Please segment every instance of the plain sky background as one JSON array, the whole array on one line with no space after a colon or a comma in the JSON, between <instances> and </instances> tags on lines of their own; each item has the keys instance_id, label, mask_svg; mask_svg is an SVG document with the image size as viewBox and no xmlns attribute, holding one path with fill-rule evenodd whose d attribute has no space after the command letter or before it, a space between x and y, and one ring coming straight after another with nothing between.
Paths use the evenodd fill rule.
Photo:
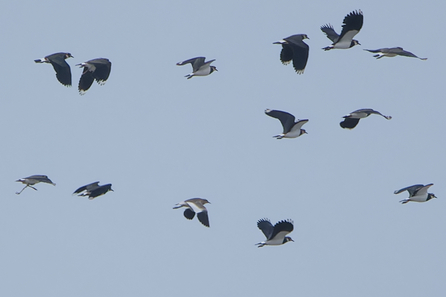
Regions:
<instances>
[{"instance_id":1,"label":"plain sky background","mask_svg":"<svg viewBox=\"0 0 446 297\"><path fill-rule=\"evenodd\" d=\"M4 1L0 3L0 25L2 65L1 80L0 261L0 295L9 297L172 296L306 296L310 297L445 296L446 274L445 92L444 25L446 6L442 1L150 1L57 1ZM319 27L330 22L339 33L344 16L357 8L364 12L364 26L356 38L362 45L350 49L324 52L321 48L331 44ZM299 32L309 35L310 55L304 75L297 75L291 65L285 66L279 62L280 46L271 43ZM100 56L112 60L111 76L103 87L94 83L83 97L76 92L82 70L74 65ZM295 241L282 246L257 248L254 244L265 239L255 222L264 216L273 221L293 219L296 227L290 235ZM310 121L303 127L310 133L296 139L277 140L271 137L283 131L279 121L263 114L266 108L283 110ZM74 87L66 88L57 81L51 65L35 64L33 60L59 51L69 52ZM195 196L209 199L210 228L184 218L181 210L172 210L175 203ZM439 198L425 203L399 204L408 194L393 195L393 191L416 183L435 183L430 189ZM191 71L190 65L179 67L175 63L197 56L207 56L220 71L206 77L183 78ZM343 115L360 108L372 108L394 118L390 121L371 115L351 131L339 128ZM96 181L113 184L114 191L93 200L70 195L78 187ZM376 59L363 49L400 46L428 61L402 57ZM28 188L20 195L14 194L24 186L13 181L35 174L45 174L58 185L37 184L38 192Z\"/></svg>"}]
</instances>

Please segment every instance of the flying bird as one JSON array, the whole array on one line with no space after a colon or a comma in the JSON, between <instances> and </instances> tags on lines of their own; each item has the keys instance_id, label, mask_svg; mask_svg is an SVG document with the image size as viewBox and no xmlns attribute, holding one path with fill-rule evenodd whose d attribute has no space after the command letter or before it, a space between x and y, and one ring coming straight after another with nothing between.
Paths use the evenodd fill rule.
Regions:
<instances>
[{"instance_id":1,"label":"flying bird","mask_svg":"<svg viewBox=\"0 0 446 297\"><path fill-rule=\"evenodd\" d=\"M425 185L419 184L418 184L403 188L394 192L394 194L398 194L403 192L407 190L409 193L409 197L400 201L403 205L404 204L411 201L418 202L425 202L433 198L438 198L432 193L428 193L428 188L432 186L434 184L433 183Z\"/></svg>"},{"instance_id":2,"label":"flying bird","mask_svg":"<svg viewBox=\"0 0 446 297\"><path fill-rule=\"evenodd\" d=\"M282 64L286 65L293 61L293 66L297 74L303 74L306 66L309 54L309 46L302 40L310 38L305 34L295 34L272 44L282 44L282 50L280 54L280 59Z\"/></svg>"},{"instance_id":3,"label":"flying bird","mask_svg":"<svg viewBox=\"0 0 446 297\"><path fill-rule=\"evenodd\" d=\"M258 247L262 247L266 245L281 245L286 243L290 241L294 241L291 237L285 236L293 231L293 221L288 219L289 220L284 220L280 221L273 226L268 218L262 218L257 223L258 228L263 232L267 240L256 244Z\"/></svg>"},{"instance_id":4,"label":"flying bird","mask_svg":"<svg viewBox=\"0 0 446 297\"><path fill-rule=\"evenodd\" d=\"M177 209L183 207L185 207L184 215L186 219L191 220L195 217L195 213L197 213L197 217L198 219L204 226L209 227L209 221L207 209L205 208L204 204L209 203L210 203L208 200L200 198L192 198L187 200L186 200L176 204L173 208L173 209Z\"/></svg>"},{"instance_id":5,"label":"flying bird","mask_svg":"<svg viewBox=\"0 0 446 297\"><path fill-rule=\"evenodd\" d=\"M372 53L376 53L377 54L372 57L377 57L375 58L379 59L383 57L390 57L401 56L417 58L421 60L427 60L427 58L421 58L410 52L404 50L403 48L399 47L394 47L392 48L382 48L375 50L363 49L366 51L368 51Z\"/></svg>"},{"instance_id":6,"label":"flying bird","mask_svg":"<svg viewBox=\"0 0 446 297\"><path fill-rule=\"evenodd\" d=\"M88 196L88 200L92 200L99 196L103 195L109 191L113 191L112 187L111 189L112 184L99 185L99 182L93 182L93 183L83 186L74 191L73 195L78 193L78 196Z\"/></svg>"},{"instance_id":7,"label":"flying bird","mask_svg":"<svg viewBox=\"0 0 446 297\"><path fill-rule=\"evenodd\" d=\"M265 112L268 116L279 119L283 127L283 133L272 137L279 139L286 138L295 138L300 136L304 134L309 134L303 129L301 127L310 120L306 119L295 121L295 117L290 113L278 110L274 110L266 109Z\"/></svg>"},{"instance_id":8,"label":"flying bird","mask_svg":"<svg viewBox=\"0 0 446 297\"><path fill-rule=\"evenodd\" d=\"M51 55L49 55L41 59L33 60L37 63L51 63L56 73L57 78L60 83L66 86L71 86L72 81L71 76L71 71L70 66L66 63L65 59L72 57L74 57L69 53L65 53L61 52L59 53L55 53Z\"/></svg>"},{"instance_id":9,"label":"flying bird","mask_svg":"<svg viewBox=\"0 0 446 297\"><path fill-rule=\"evenodd\" d=\"M100 85L104 85L108 78L110 74L111 70L111 63L108 59L104 58L99 58L91 60L83 63L77 64L75 66L80 66L83 70L82 74L79 81L78 89L80 94L83 95L91 86L94 80Z\"/></svg>"},{"instance_id":10,"label":"flying bird","mask_svg":"<svg viewBox=\"0 0 446 297\"><path fill-rule=\"evenodd\" d=\"M191 64L193 69L192 73L186 75L187 79L189 79L193 77L194 76L205 76L210 75L213 71L218 71L216 67L210 65L215 59L205 62L205 57L197 57L177 63L176 65L181 66L185 65L189 63Z\"/></svg>"},{"instance_id":11,"label":"flying bird","mask_svg":"<svg viewBox=\"0 0 446 297\"><path fill-rule=\"evenodd\" d=\"M360 119L365 118L372 114L376 114L381 116L389 120L393 117L389 116L385 116L379 112L372 109L359 109L357 110L352 112L344 117L344 121L340 123L340 127L348 129L352 129L358 125Z\"/></svg>"},{"instance_id":12,"label":"flying bird","mask_svg":"<svg viewBox=\"0 0 446 297\"><path fill-rule=\"evenodd\" d=\"M24 184L25 184L25 186L21 191L17 192L16 193L16 194L20 194L25 188L29 187L37 191L37 189L31 185L34 185L41 182L51 184L55 186L56 184L51 181L46 175L33 175L28 177L16 180L16 182L20 182Z\"/></svg>"},{"instance_id":13,"label":"flying bird","mask_svg":"<svg viewBox=\"0 0 446 297\"><path fill-rule=\"evenodd\" d=\"M338 35L331 24L328 24L321 26L321 29L333 43L329 46L323 48L325 51L333 49L347 49L360 44L357 40L352 38L361 30L363 23L363 15L361 10L350 12L345 18L343 22L341 34Z\"/></svg>"}]
</instances>

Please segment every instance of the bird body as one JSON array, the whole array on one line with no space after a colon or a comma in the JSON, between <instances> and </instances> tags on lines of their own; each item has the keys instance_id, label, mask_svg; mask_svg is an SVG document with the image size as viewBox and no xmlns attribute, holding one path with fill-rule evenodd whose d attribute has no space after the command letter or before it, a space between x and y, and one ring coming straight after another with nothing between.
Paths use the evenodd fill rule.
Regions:
<instances>
[{"instance_id":1,"label":"bird body","mask_svg":"<svg viewBox=\"0 0 446 297\"><path fill-rule=\"evenodd\" d=\"M281 245L287 242L292 241L291 237L285 236L293 231L293 220L284 220L280 221L273 226L268 218L263 218L265 219L260 219L257 223L258 228L265 234L266 240L262 242L255 244L259 246L257 247L262 247L266 245Z\"/></svg>"},{"instance_id":2,"label":"bird body","mask_svg":"<svg viewBox=\"0 0 446 297\"><path fill-rule=\"evenodd\" d=\"M398 194L403 192L407 190L409 193L409 197L400 201L403 205L404 204L411 201L416 202L424 202L428 201L433 198L438 198L432 193L428 193L428 188L432 186L434 184L433 183L425 185L419 184L418 184L403 188L394 192L394 194Z\"/></svg>"},{"instance_id":3,"label":"bird body","mask_svg":"<svg viewBox=\"0 0 446 297\"><path fill-rule=\"evenodd\" d=\"M368 51L372 53L376 53L377 54L372 57L377 57L375 58L379 59L383 57L390 57L401 56L417 58L421 60L427 60L427 58L421 58L417 56L410 52L406 51L401 47L394 47L392 48L382 48L375 50L371 50L365 49L363 50Z\"/></svg>"},{"instance_id":4,"label":"bird body","mask_svg":"<svg viewBox=\"0 0 446 297\"><path fill-rule=\"evenodd\" d=\"M343 22L341 34L339 35L337 34L332 25L328 24L321 26L321 29L333 43L329 46L323 48L325 51L333 49L347 49L360 44L358 41L352 38L361 30L363 23L363 15L361 10L350 12L345 18Z\"/></svg>"},{"instance_id":5,"label":"bird body","mask_svg":"<svg viewBox=\"0 0 446 297\"><path fill-rule=\"evenodd\" d=\"M386 116L377 111L367 108L365 109L358 109L343 117L344 121L340 123L340 126L345 129L353 129L358 124L360 119L365 118L372 114L376 114L381 116L389 120L393 117L389 116Z\"/></svg>"},{"instance_id":6,"label":"bird body","mask_svg":"<svg viewBox=\"0 0 446 297\"><path fill-rule=\"evenodd\" d=\"M194 76L205 76L210 75L213 71L218 71L216 67L210 65L215 59L205 62L205 57L197 57L177 63L176 65L181 66L185 65L189 63L191 64L193 69L192 73L189 74L185 76L188 80Z\"/></svg>"},{"instance_id":7,"label":"bird body","mask_svg":"<svg viewBox=\"0 0 446 297\"><path fill-rule=\"evenodd\" d=\"M66 59L73 56L69 53L59 52L61 53L55 53L47 56L41 59L33 60L37 63L50 63L53 67L56 72L56 76L59 82L64 85L67 86L71 86L72 82L70 65L69 67L68 63L64 60Z\"/></svg>"},{"instance_id":8,"label":"bird body","mask_svg":"<svg viewBox=\"0 0 446 297\"><path fill-rule=\"evenodd\" d=\"M100 187L99 182L95 182L81 187L74 191L73 195L78 193L78 196L88 196L88 200L92 200L99 196L103 195L109 191L113 191L112 187L111 189L112 184L101 185Z\"/></svg>"},{"instance_id":9,"label":"bird body","mask_svg":"<svg viewBox=\"0 0 446 297\"><path fill-rule=\"evenodd\" d=\"M177 209L183 207L185 207L184 215L188 220L192 220L194 217L196 212L198 220L205 226L208 227L210 226L209 221L207 209L205 208L204 204L209 203L210 203L207 199L197 198L193 198L177 203L173 208L173 209Z\"/></svg>"},{"instance_id":10,"label":"bird body","mask_svg":"<svg viewBox=\"0 0 446 297\"><path fill-rule=\"evenodd\" d=\"M95 79L99 85L103 85L107 80L110 74L111 70L111 63L108 59L104 58L99 58L75 65L83 68L83 72L79 81L78 88L80 94L83 95L91 86Z\"/></svg>"},{"instance_id":11,"label":"bird body","mask_svg":"<svg viewBox=\"0 0 446 297\"><path fill-rule=\"evenodd\" d=\"M16 193L16 194L20 194L26 187L29 187L37 191L37 189L31 185L34 185L41 182L51 184L55 186L56 184L51 181L46 175L33 175L28 177L16 180L16 182L20 182L26 185L21 191L17 192Z\"/></svg>"},{"instance_id":12,"label":"bird body","mask_svg":"<svg viewBox=\"0 0 446 297\"><path fill-rule=\"evenodd\" d=\"M286 65L293 61L293 66L297 74L303 74L308 60L309 52L309 46L302 40L310 38L305 34L295 34L272 44L282 44L282 50L280 54L280 59L282 64Z\"/></svg>"},{"instance_id":13,"label":"bird body","mask_svg":"<svg viewBox=\"0 0 446 297\"><path fill-rule=\"evenodd\" d=\"M304 134L309 134L303 129L301 127L310 120L306 119L295 121L295 117L291 114L283 111L266 109L265 112L268 116L279 119L283 127L283 133L272 137L279 139L286 138L296 138Z\"/></svg>"}]
</instances>

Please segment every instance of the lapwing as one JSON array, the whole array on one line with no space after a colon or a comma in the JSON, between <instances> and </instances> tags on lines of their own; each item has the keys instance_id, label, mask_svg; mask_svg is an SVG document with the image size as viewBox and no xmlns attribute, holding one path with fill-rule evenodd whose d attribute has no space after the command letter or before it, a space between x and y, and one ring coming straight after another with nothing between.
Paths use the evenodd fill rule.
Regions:
<instances>
[{"instance_id":1,"label":"lapwing","mask_svg":"<svg viewBox=\"0 0 446 297\"><path fill-rule=\"evenodd\" d=\"M215 71L218 71L216 67L210 65L215 59L205 62L205 57L195 57L197 58L192 58L176 64L176 65L181 66L185 65L189 63L191 64L193 69L192 73L186 75L187 79L189 79L193 77L194 76L205 76L209 75Z\"/></svg>"},{"instance_id":2,"label":"lapwing","mask_svg":"<svg viewBox=\"0 0 446 297\"><path fill-rule=\"evenodd\" d=\"M418 184L403 188L394 192L394 194L398 194L403 192L407 190L409 193L409 197L400 201L403 205L404 204L411 201L416 202L424 202L428 201L433 198L438 198L432 193L428 193L428 188L432 186L434 184L433 183L425 185L419 184Z\"/></svg>"},{"instance_id":3,"label":"lapwing","mask_svg":"<svg viewBox=\"0 0 446 297\"><path fill-rule=\"evenodd\" d=\"M100 85L104 85L108 78L110 74L111 70L111 63L108 59L104 58L99 58L91 60L83 63L77 64L75 66L80 66L83 70L82 74L79 81L78 89L80 94L83 95L91 86L94 80Z\"/></svg>"},{"instance_id":4,"label":"lapwing","mask_svg":"<svg viewBox=\"0 0 446 297\"><path fill-rule=\"evenodd\" d=\"M69 53L59 52L61 53L55 53L51 55L49 55L41 59L33 60L37 63L51 63L51 64L56 72L56 76L59 82L64 85L67 86L71 86L72 82L71 75L71 71L70 66L66 63L65 59L72 57L74 57Z\"/></svg>"},{"instance_id":5,"label":"lapwing","mask_svg":"<svg viewBox=\"0 0 446 297\"><path fill-rule=\"evenodd\" d=\"M376 114L381 116L389 120L393 118L390 116L386 116L377 111L376 111L372 109L359 109L357 110L352 112L344 117L344 121L340 123L340 127L348 129L352 129L358 125L360 119L365 118L372 114Z\"/></svg>"},{"instance_id":6,"label":"lapwing","mask_svg":"<svg viewBox=\"0 0 446 297\"><path fill-rule=\"evenodd\" d=\"M353 38L361 29L363 25L363 14L361 10L350 12L345 18L343 22L341 34L339 35L336 33L332 25L328 24L321 26L321 29L333 43L333 44L322 49L326 50L325 51L333 49L347 49L360 44L358 41L353 39Z\"/></svg>"},{"instance_id":7,"label":"lapwing","mask_svg":"<svg viewBox=\"0 0 446 297\"><path fill-rule=\"evenodd\" d=\"M109 191L113 191L112 187L111 189L112 184L99 185L99 182L93 182L93 183L83 186L74 191L73 195L78 193L78 196L88 196L88 200L92 200L99 196L103 195Z\"/></svg>"},{"instance_id":8,"label":"lapwing","mask_svg":"<svg viewBox=\"0 0 446 297\"><path fill-rule=\"evenodd\" d=\"M206 227L210 227L207 209L205 208L204 204L209 203L210 203L207 199L197 198L193 198L186 200L176 204L173 208L173 209L177 209L183 207L185 207L184 215L186 219L191 220L195 217L195 213L197 213L197 217L200 222Z\"/></svg>"},{"instance_id":9,"label":"lapwing","mask_svg":"<svg viewBox=\"0 0 446 297\"><path fill-rule=\"evenodd\" d=\"M309 134L303 129L301 127L310 120L306 119L299 120L295 123L295 117L290 113L278 110L274 110L266 109L265 112L268 116L279 119L283 127L283 133L278 135L272 136L277 139L288 138L296 138L304 134Z\"/></svg>"},{"instance_id":10,"label":"lapwing","mask_svg":"<svg viewBox=\"0 0 446 297\"><path fill-rule=\"evenodd\" d=\"M33 175L28 177L16 180L16 182L20 182L26 185L21 191L17 192L16 193L16 194L20 194L25 188L29 187L37 191L37 189L31 185L34 185L41 182L51 184L55 186L56 184L51 181L46 175Z\"/></svg>"},{"instance_id":11,"label":"lapwing","mask_svg":"<svg viewBox=\"0 0 446 297\"><path fill-rule=\"evenodd\" d=\"M256 244L258 247L262 247L266 245L281 245L286 243L290 241L294 241L291 237L285 236L293 231L293 221L288 219L289 220L284 220L280 221L273 226L268 218L262 218L257 223L258 228L263 232L267 240Z\"/></svg>"},{"instance_id":12,"label":"lapwing","mask_svg":"<svg viewBox=\"0 0 446 297\"><path fill-rule=\"evenodd\" d=\"M421 58L410 52L404 50L403 48L399 47L394 47L392 48L382 48L375 50L363 49L366 51L368 51L372 53L376 53L377 54L372 57L377 57L375 58L379 59L383 57L390 57L401 56L417 58L421 60L427 60L427 58Z\"/></svg>"},{"instance_id":13,"label":"lapwing","mask_svg":"<svg viewBox=\"0 0 446 297\"><path fill-rule=\"evenodd\" d=\"M295 34L272 44L282 44L282 50L280 54L280 59L282 64L286 65L293 61L293 66L297 74L303 74L308 60L309 52L309 46L302 40L310 38L305 34Z\"/></svg>"}]
</instances>

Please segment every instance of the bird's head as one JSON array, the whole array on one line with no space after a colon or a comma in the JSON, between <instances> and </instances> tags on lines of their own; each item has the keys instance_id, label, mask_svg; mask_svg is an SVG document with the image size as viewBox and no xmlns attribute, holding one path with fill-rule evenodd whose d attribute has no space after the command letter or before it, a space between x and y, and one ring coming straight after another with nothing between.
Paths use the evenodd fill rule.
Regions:
<instances>
[{"instance_id":1,"label":"bird's head","mask_svg":"<svg viewBox=\"0 0 446 297\"><path fill-rule=\"evenodd\" d=\"M203 205L208 203L209 205L210 203L207 199L203 199L202 202Z\"/></svg>"},{"instance_id":2,"label":"bird's head","mask_svg":"<svg viewBox=\"0 0 446 297\"><path fill-rule=\"evenodd\" d=\"M111 188L112 184L108 184L104 186L107 190L108 191L115 191Z\"/></svg>"},{"instance_id":3,"label":"bird's head","mask_svg":"<svg viewBox=\"0 0 446 297\"><path fill-rule=\"evenodd\" d=\"M288 236L284 238L284 243L283 241L284 244L290 241L294 242L294 241L290 236L289 238Z\"/></svg>"},{"instance_id":4,"label":"bird's head","mask_svg":"<svg viewBox=\"0 0 446 297\"><path fill-rule=\"evenodd\" d=\"M301 135L304 134L308 134L305 129L301 129Z\"/></svg>"},{"instance_id":5,"label":"bird's head","mask_svg":"<svg viewBox=\"0 0 446 297\"><path fill-rule=\"evenodd\" d=\"M359 41L353 39L351 43L351 46L349 47L352 47L356 45L361 45L359 42Z\"/></svg>"},{"instance_id":6,"label":"bird's head","mask_svg":"<svg viewBox=\"0 0 446 297\"><path fill-rule=\"evenodd\" d=\"M69 58L71 58L69 57L74 58L71 54L72 53L66 53L65 55L65 59Z\"/></svg>"},{"instance_id":7,"label":"bird's head","mask_svg":"<svg viewBox=\"0 0 446 297\"><path fill-rule=\"evenodd\" d=\"M216 67L215 66L211 66L211 73L214 71L218 71Z\"/></svg>"},{"instance_id":8,"label":"bird's head","mask_svg":"<svg viewBox=\"0 0 446 297\"><path fill-rule=\"evenodd\" d=\"M432 193L428 193L427 201L428 200L429 200L433 198L438 198Z\"/></svg>"},{"instance_id":9,"label":"bird's head","mask_svg":"<svg viewBox=\"0 0 446 297\"><path fill-rule=\"evenodd\" d=\"M309 39L309 38L306 34L302 34L302 39Z\"/></svg>"}]
</instances>

